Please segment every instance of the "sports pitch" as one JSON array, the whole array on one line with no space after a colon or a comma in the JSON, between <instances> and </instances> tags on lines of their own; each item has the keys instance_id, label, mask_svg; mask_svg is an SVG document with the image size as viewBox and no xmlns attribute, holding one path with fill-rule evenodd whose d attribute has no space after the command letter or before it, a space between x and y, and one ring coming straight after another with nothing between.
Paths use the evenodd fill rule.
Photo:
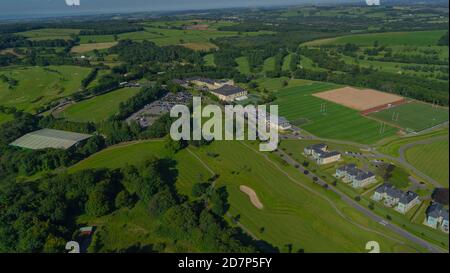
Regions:
<instances>
[{"instance_id":1,"label":"sports pitch","mask_svg":"<svg viewBox=\"0 0 450 273\"><path fill-rule=\"evenodd\" d=\"M400 105L378 112L370 114L369 116L377 119L400 127L408 131L413 131L418 132L430 128L448 121L449 116L449 112L448 108L440 107L433 107L433 105L421 102L414 101L412 102Z\"/></svg>"},{"instance_id":2,"label":"sports pitch","mask_svg":"<svg viewBox=\"0 0 450 273\"><path fill-rule=\"evenodd\" d=\"M356 110L363 111L378 107L384 105L397 102L403 100L403 97L396 95L378 91L369 89L358 89L350 87L345 87L337 89L318 93L315 93L313 96L339 104Z\"/></svg>"},{"instance_id":3,"label":"sports pitch","mask_svg":"<svg viewBox=\"0 0 450 273\"><path fill-rule=\"evenodd\" d=\"M315 97L313 94L318 92L340 88L337 85L325 83L311 83L313 84L289 88L280 90L277 94L278 99L273 103L279 105L279 114L285 117L295 125L299 126L303 129L319 137L357 142L364 144L371 144L389 136L395 135L397 129L388 125L381 126L382 122L369 119L361 115L359 111Z\"/></svg>"}]
</instances>

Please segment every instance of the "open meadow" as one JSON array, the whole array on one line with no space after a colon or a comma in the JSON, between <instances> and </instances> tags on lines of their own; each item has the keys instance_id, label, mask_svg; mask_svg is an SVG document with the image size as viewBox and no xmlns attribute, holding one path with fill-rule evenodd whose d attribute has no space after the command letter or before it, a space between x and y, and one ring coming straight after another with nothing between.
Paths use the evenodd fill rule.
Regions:
<instances>
[{"instance_id":1,"label":"open meadow","mask_svg":"<svg viewBox=\"0 0 450 273\"><path fill-rule=\"evenodd\" d=\"M81 85L81 81L88 75L91 69L77 66L50 66L46 67L13 67L0 69L0 75L5 75L8 79L12 79L17 82L16 86L11 86L7 83L0 81L0 105L11 106L15 107L20 110L24 110L28 112L35 112L36 109L56 99L70 95L78 91Z\"/></svg>"},{"instance_id":2,"label":"open meadow","mask_svg":"<svg viewBox=\"0 0 450 273\"><path fill-rule=\"evenodd\" d=\"M125 101L133 96L139 92L140 88L123 88L111 92L88 99L71 105L66 108L60 115L60 116L65 118L71 121L84 122L99 122L105 120L118 112L120 103Z\"/></svg>"}]
</instances>

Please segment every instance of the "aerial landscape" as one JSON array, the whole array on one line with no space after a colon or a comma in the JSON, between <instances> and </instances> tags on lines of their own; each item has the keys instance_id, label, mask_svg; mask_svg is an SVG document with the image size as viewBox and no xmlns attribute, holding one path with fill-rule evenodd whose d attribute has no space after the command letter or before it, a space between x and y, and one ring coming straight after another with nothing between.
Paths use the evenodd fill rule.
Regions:
<instances>
[{"instance_id":1,"label":"aerial landscape","mask_svg":"<svg viewBox=\"0 0 450 273\"><path fill-rule=\"evenodd\" d=\"M368 253L374 243L381 253L449 253L449 9L447 1L344 1L285 1L282 6L273 1L245 6L235 5L181 7L177 10L153 11L138 7L133 10L89 14L91 6L67 5L61 0L53 15L13 17L14 1L0 2L0 253L68 253L68 243L73 241L81 253ZM217 135L211 139L174 139L171 128L177 118L172 115L175 105L193 109L193 98L201 98L202 104L217 106L220 112L230 106L278 106L278 115L270 110L268 117L277 117L277 122L265 120L264 127L278 131L278 147L269 152L260 149L264 139L221 140ZM195 135L195 113L187 118L189 134ZM251 123L250 115L246 115L247 125Z\"/></svg>"}]
</instances>

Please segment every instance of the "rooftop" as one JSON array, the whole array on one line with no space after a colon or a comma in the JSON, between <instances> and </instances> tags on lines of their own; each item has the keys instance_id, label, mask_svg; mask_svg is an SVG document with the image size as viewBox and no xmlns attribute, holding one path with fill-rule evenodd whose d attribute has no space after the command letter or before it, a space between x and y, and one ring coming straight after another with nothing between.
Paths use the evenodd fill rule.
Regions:
<instances>
[{"instance_id":1,"label":"rooftop","mask_svg":"<svg viewBox=\"0 0 450 273\"><path fill-rule=\"evenodd\" d=\"M226 96L232 95L246 91L242 88L237 86L227 85L225 85L221 87L212 91L214 93L215 93Z\"/></svg>"},{"instance_id":2,"label":"rooftop","mask_svg":"<svg viewBox=\"0 0 450 273\"><path fill-rule=\"evenodd\" d=\"M23 148L36 150L41 149L51 148L60 149L67 149L80 142L91 137L91 135L58 130L50 129L44 129L36 131L27 134L14 141L9 145Z\"/></svg>"},{"instance_id":3,"label":"rooftop","mask_svg":"<svg viewBox=\"0 0 450 273\"><path fill-rule=\"evenodd\" d=\"M434 203L428 207L427 212L426 211L427 216L430 216L434 218L438 218L442 217L443 219L448 221L449 217L449 212L442 204L438 203Z\"/></svg>"}]
</instances>

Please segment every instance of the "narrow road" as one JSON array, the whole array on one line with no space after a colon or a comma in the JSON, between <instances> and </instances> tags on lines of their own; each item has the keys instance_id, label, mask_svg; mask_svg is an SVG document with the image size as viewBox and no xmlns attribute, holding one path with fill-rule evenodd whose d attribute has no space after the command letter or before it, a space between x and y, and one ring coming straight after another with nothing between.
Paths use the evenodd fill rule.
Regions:
<instances>
[{"instance_id":1,"label":"narrow road","mask_svg":"<svg viewBox=\"0 0 450 273\"><path fill-rule=\"evenodd\" d=\"M440 136L432 138L409 143L400 147L399 151L400 157L397 158L374 151L372 152L376 155L380 157L384 157L390 160L395 161L399 163L409 170L415 173L427 181L434 186L442 189L443 185L437 181L426 174L419 170L408 162L405 155L406 150L417 145L428 144L432 143L436 141L444 140L448 139L448 136Z\"/></svg>"},{"instance_id":2,"label":"narrow road","mask_svg":"<svg viewBox=\"0 0 450 273\"><path fill-rule=\"evenodd\" d=\"M428 144L437 141L441 140L448 139L448 136L440 136L424 140L413 142L405 145L401 147L399 151L400 157L398 158L378 152L373 147L349 141L336 140L332 139L320 138L312 135L308 136L304 136L301 132L297 131L298 135L294 134L282 135L280 139L299 139L299 137L308 140L313 140L326 142L339 144L352 146L370 151L375 155L372 157L379 157L388 159L401 165L410 171L414 173L435 187L440 188L444 186L437 181L416 168L408 162L405 157L405 151L410 148L416 145L424 144Z\"/></svg>"},{"instance_id":3,"label":"narrow road","mask_svg":"<svg viewBox=\"0 0 450 273\"><path fill-rule=\"evenodd\" d=\"M401 228L394 224L385 221L385 219L377 215L367 208L362 206L354 200L346 195L336 188L330 185L324 181L307 170L299 163L292 158L287 154L281 150L278 150L276 154L281 155L283 160L303 173L306 171L308 171L308 176L312 179L316 179L318 184L323 186L327 185L328 188L341 197L341 199L354 208L361 212L368 217L378 223L387 222L384 226L392 231L405 238L411 241L416 243L421 246L434 253L444 253L448 252L448 251L434 245L416 236Z\"/></svg>"}]
</instances>

